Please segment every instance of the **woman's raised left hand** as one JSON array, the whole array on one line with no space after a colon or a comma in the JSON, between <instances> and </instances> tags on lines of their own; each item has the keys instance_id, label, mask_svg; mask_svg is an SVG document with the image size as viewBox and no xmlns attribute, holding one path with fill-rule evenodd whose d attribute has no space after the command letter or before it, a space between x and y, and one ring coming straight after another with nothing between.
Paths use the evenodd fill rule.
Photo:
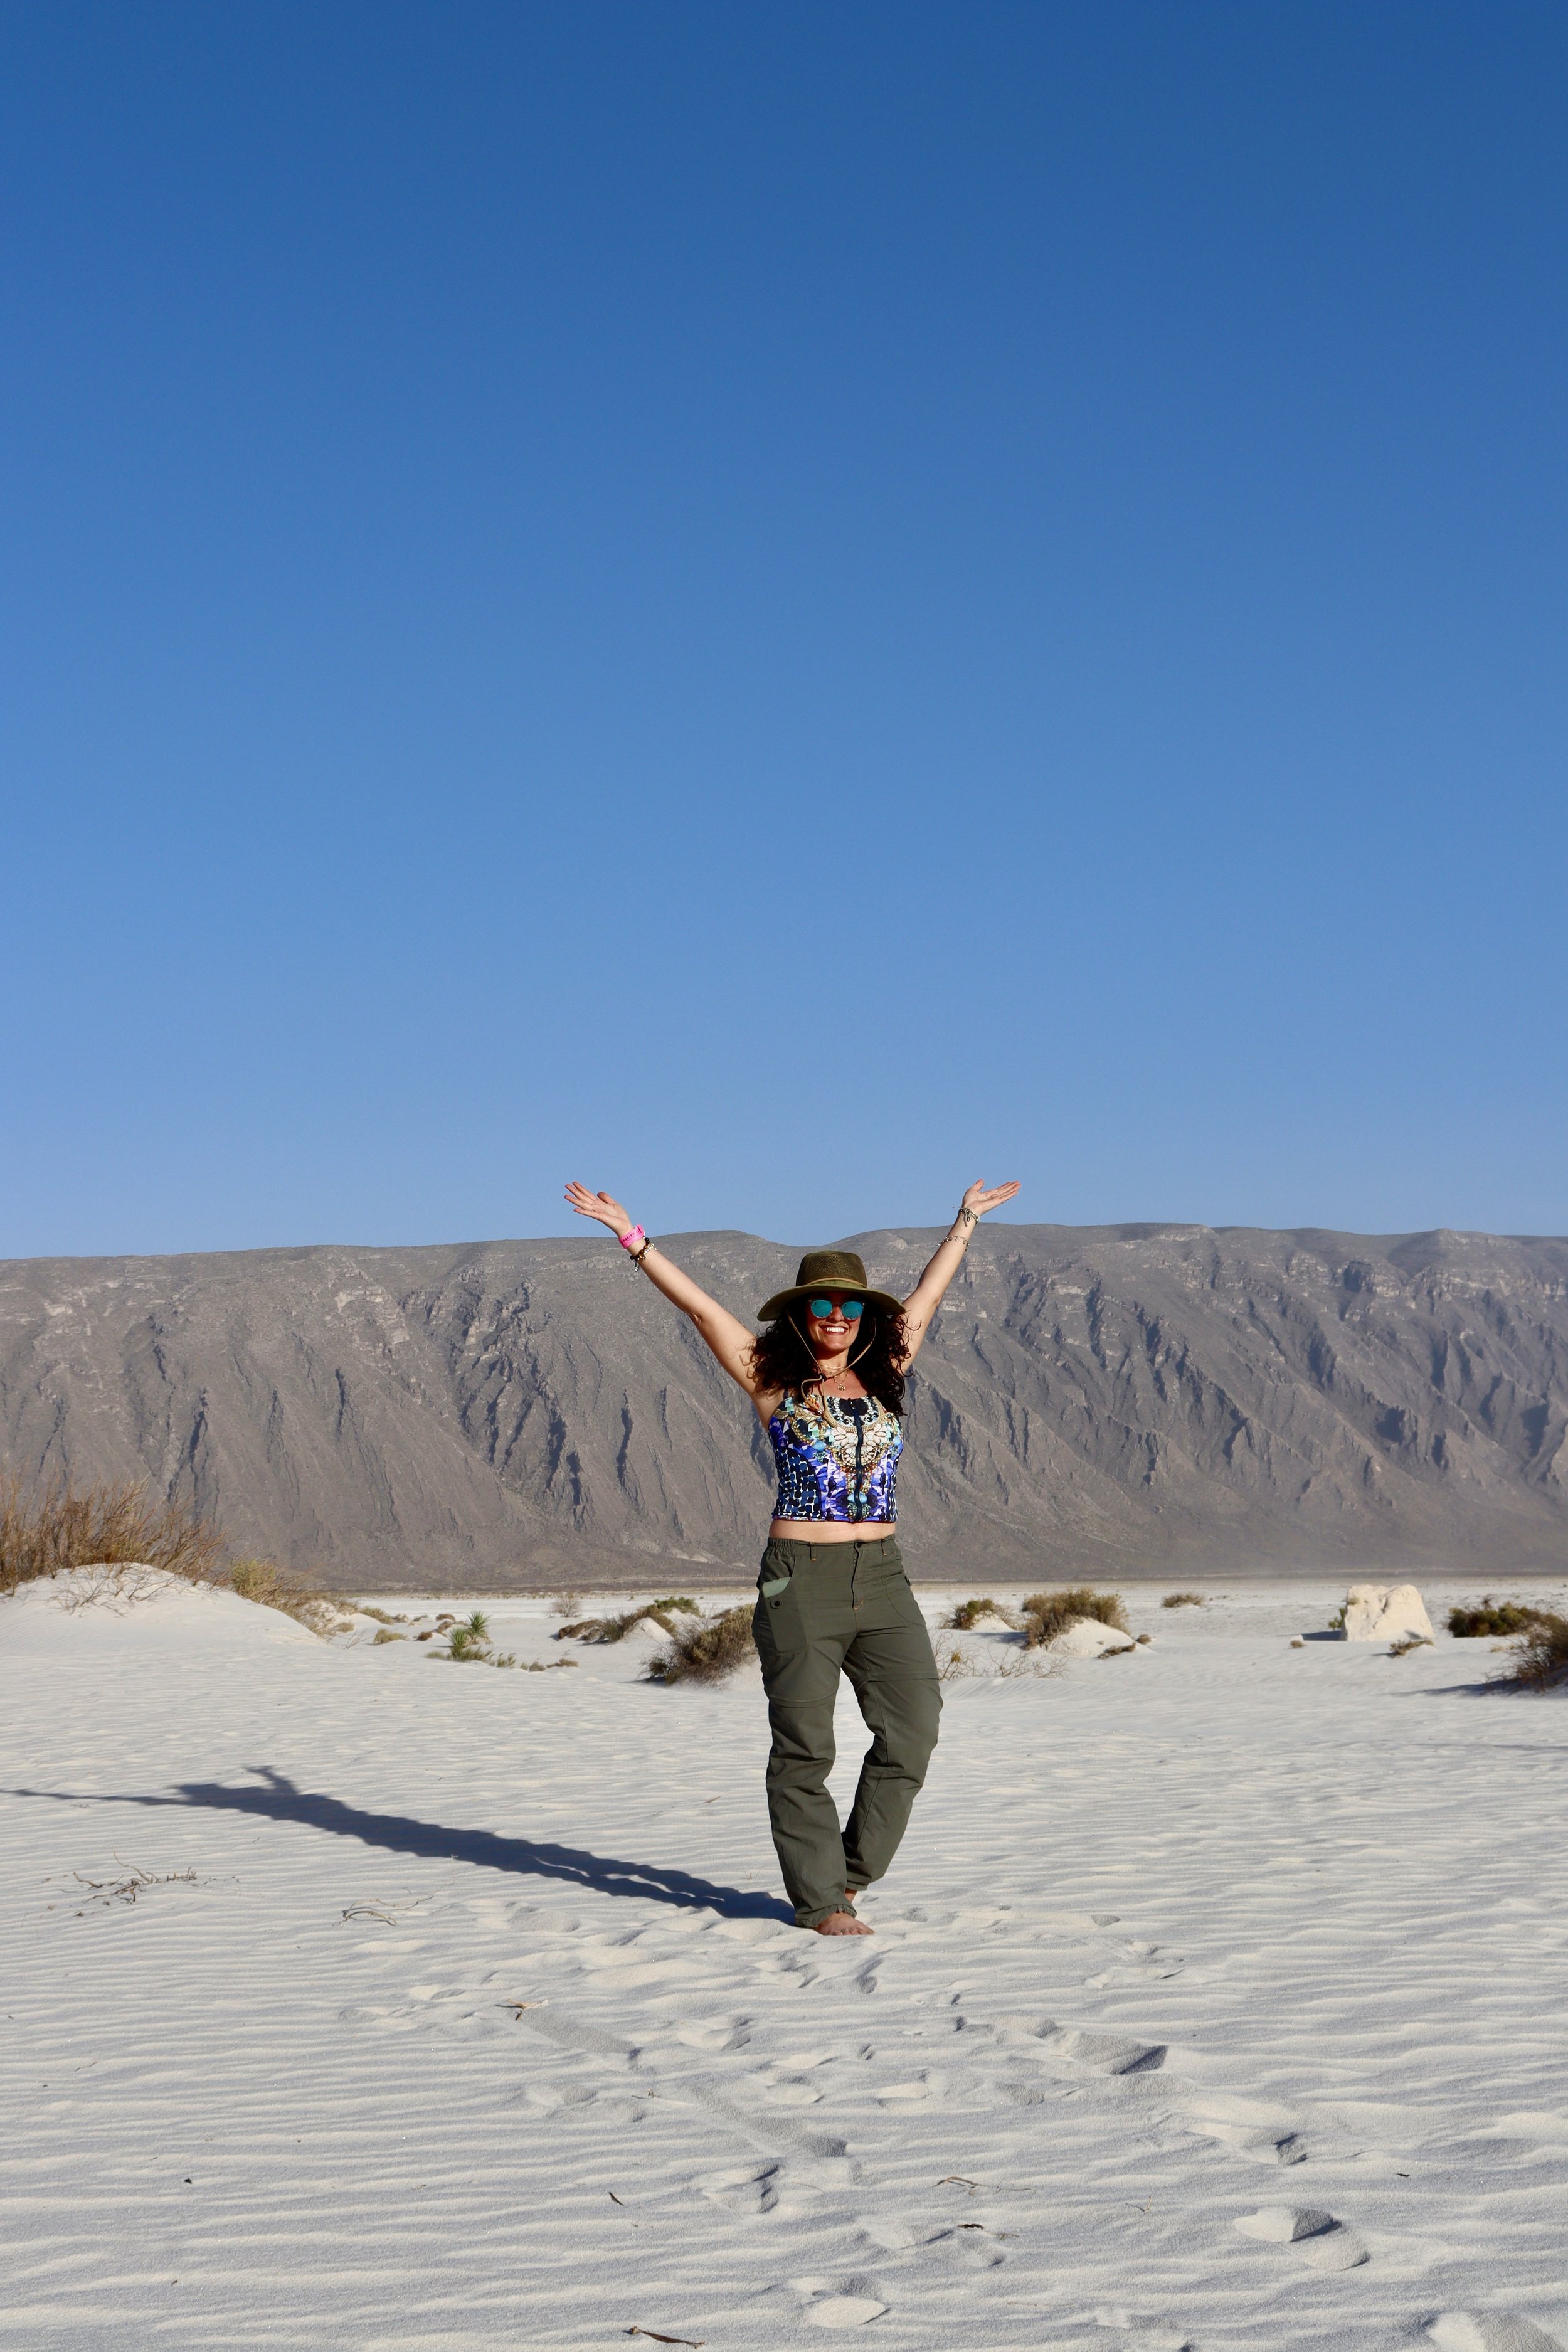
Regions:
<instances>
[{"instance_id":1,"label":"woman's raised left hand","mask_svg":"<svg viewBox=\"0 0 1568 2352\"><path fill-rule=\"evenodd\" d=\"M1016 1196L1020 1189L1020 1182L1014 1181L988 1189L982 1181L977 1180L966 1189L962 1204L976 1219Z\"/></svg>"}]
</instances>

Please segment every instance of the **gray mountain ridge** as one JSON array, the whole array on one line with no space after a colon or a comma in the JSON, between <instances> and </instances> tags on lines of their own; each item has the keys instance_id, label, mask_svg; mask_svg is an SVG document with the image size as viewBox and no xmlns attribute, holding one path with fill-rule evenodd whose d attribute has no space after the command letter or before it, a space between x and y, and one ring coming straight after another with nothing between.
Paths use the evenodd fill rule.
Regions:
<instances>
[{"instance_id":1,"label":"gray mountain ridge","mask_svg":"<svg viewBox=\"0 0 1568 2352\"><path fill-rule=\"evenodd\" d=\"M916 1576L981 1580L1308 1569L1560 1570L1568 1559L1568 1240L1437 1232L1391 1236L1149 1224L1083 1228L983 1224L912 1374L899 1486L901 1545ZM324 1245L202 1255L0 1261L0 1400L5 1466L26 1477L140 1478L215 1512L237 1549L271 1556L342 1590L726 1582L754 1569L770 1512L769 1452L748 1405L686 1324L598 1232L564 1239L401 1248ZM794 1273L799 1251L736 1231L668 1236L670 1255L742 1318ZM941 1229L852 1235L875 1285L908 1294Z\"/></svg>"}]
</instances>

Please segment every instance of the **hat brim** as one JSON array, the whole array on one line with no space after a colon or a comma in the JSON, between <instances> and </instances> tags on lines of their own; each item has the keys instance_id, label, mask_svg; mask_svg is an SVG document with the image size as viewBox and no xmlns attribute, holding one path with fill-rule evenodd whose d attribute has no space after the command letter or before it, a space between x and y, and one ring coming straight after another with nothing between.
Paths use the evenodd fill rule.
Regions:
<instances>
[{"instance_id":1,"label":"hat brim","mask_svg":"<svg viewBox=\"0 0 1568 2352\"><path fill-rule=\"evenodd\" d=\"M889 1293L828 1277L821 1281L795 1286L771 1297L758 1312L755 1319L762 1323L773 1323L793 1301L836 1291L845 1296L861 1297L896 1314L903 1314L903 1302Z\"/></svg>"}]
</instances>

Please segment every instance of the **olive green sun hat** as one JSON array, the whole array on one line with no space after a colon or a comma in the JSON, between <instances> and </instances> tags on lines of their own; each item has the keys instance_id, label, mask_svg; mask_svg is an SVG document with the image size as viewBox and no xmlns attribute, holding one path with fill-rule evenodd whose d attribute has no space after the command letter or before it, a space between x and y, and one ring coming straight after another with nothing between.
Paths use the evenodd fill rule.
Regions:
<instances>
[{"instance_id":1,"label":"olive green sun hat","mask_svg":"<svg viewBox=\"0 0 1568 2352\"><path fill-rule=\"evenodd\" d=\"M756 1319L765 1324L774 1321L792 1302L826 1289L852 1292L897 1314L902 1314L903 1303L889 1294L869 1286L862 1259L855 1253L826 1248L806 1253L799 1263L795 1285L774 1295L760 1308Z\"/></svg>"}]
</instances>

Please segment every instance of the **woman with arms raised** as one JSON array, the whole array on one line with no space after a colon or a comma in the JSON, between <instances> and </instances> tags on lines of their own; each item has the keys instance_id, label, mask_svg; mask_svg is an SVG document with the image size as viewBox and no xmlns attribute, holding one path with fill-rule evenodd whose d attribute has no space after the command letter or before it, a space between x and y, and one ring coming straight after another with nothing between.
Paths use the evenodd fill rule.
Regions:
<instances>
[{"instance_id":1,"label":"woman with arms raised","mask_svg":"<svg viewBox=\"0 0 1568 2352\"><path fill-rule=\"evenodd\" d=\"M779 1491L762 1567L753 1623L773 1737L766 1786L773 1841L798 1925L826 1934L871 1933L854 1913L854 1895L885 1874L900 1843L936 1739L941 1702L932 1648L897 1546L895 1482L906 1376L982 1214L1014 1197L1019 1185L969 1186L954 1223L906 1302L868 1286L862 1260L849 1251L815 1250L801 1259L795 1285L765 1302L757 1318L768 1328L757 1338L677 1267L610 1195L571 1183L565 1196L574 1211L605 1224L657 1287L690 1319L721 1367L747 1394L773 1444ZM840 1674L847 1675L871 1736L848 1823L842 1831L826 1782L835 1759L833 1716Z\"/></svg>"}]
</instances>

